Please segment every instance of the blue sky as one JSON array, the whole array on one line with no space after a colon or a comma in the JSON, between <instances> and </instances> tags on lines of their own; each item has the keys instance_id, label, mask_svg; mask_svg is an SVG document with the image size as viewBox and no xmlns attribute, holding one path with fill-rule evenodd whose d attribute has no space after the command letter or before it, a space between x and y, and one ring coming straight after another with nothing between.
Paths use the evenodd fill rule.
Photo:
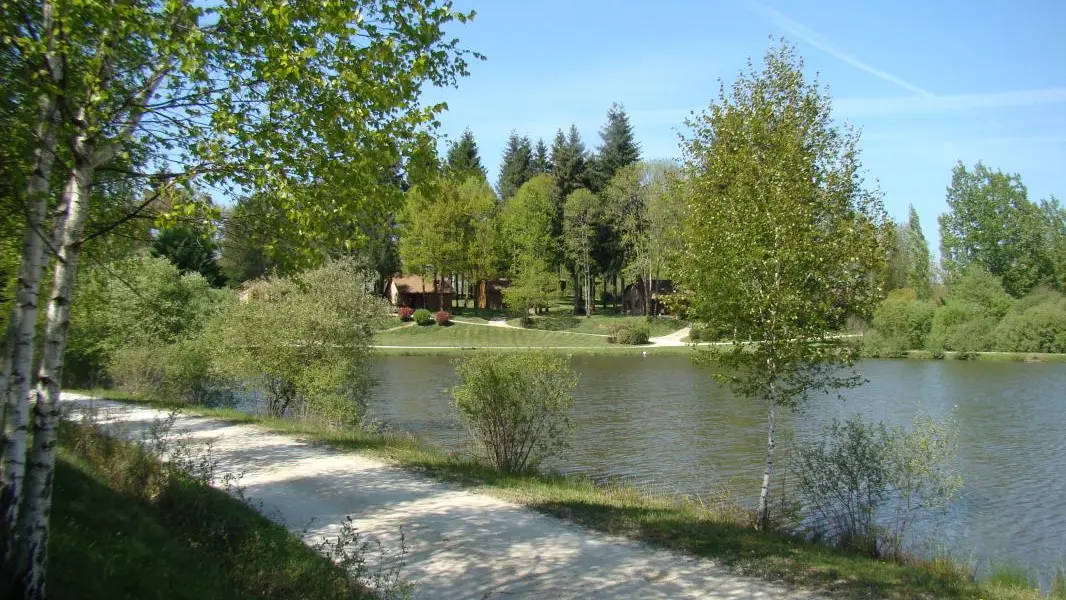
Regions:
<instances>
[{"instance_id":1,"label":"blue sky","mask_svg":"<svg viewBox=\"0 0 1066 600\"><path fill-rule=\"evenodd\" d=\"M431 91L429 99L449 102L441 132L454 141L467 127L474 133L492 182L497 178L500 155L511 130L550 142L556 129L576 124L590 150L599 145L599 132L612 101L625 105L646 159L679 157L678 136L688 113L705 109L717 96L719 78L729 84L749 57L758 62L773 38L784 37L797 46L809 74L829 87L837 117L861 128L866 179L884 192L886 209L897 219L905 218L908 204L914 203L935 252L938 238L936 216L946 209L944 198L952 168L958 159L969 165L981 160L991 167L1021 174L1032 199L1066 196L1066 12L1066 2L1059 0L908 0L884 2L773 0L730 0L635 2L585 1L457 1L457 7L479 12L473 23L455 29L466 47L488 55L456 89Z\"/></svg>"}]
</instances>

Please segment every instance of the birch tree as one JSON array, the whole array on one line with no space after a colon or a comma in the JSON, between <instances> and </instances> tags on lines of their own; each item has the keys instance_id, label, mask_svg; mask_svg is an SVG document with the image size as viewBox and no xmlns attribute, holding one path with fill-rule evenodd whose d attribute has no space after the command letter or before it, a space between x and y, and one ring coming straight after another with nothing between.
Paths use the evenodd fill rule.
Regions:
<instances>
[{"instance_id":1,"label":"birch tree","mask_svg":"<svg viewBox=\"0 0 1066 600\"><path fill-rule=\"evenodd\" d=\"M732 350L715 355L716 375L729 382L737 393L765 405L767 443L755 527L768 527L776 440L777 409L793 409L813 394L858 385L862 380L850 368L852 355L831 336L849 314L868 315L880 294L871 280L883 261L875 230L884 218L879 196L863 188L855 132L832 124L830 99L817 83L805 80L803 65L791 46L783 43L768 50L761 70L750 63L729 89L723 85L717 100L703 113L687 121L691 131L684 139L687 209L683 230L685 249L678 266L683 284L694 291L690 312L699 320L733 333Z\"/></svg>"},{"instance_id":2,"label":"birch tree","mask_svg":"<svg viewBox=\"0 0 1066 600\"><path fill-rule=\"evenodd\" d=\"M564 205L564 244L568 258L577 268L583 287L586 317L591 317L594 305L593 298L594 272L593 249L602 215L600 200L589 190L582 188L573 192L568 196Z\"/></svg>"},{"instance_id":3,"label":"birch tree","mask_svg":"<svg viewBox=\"0 0 1066 600\"><path fill-rule=\"evenodd\" d=\"M414 0L398 3L371 0L357 4L262 0L201 3L184 0L160 3L146 1L54 3L49 0L3 1L4 21L17 16L22 25L12 35L11 52L4 56L37 77L27 97L40 98L37 159L27 192L26 230L19 295L4 359L5 443L3 483L5 550L6 597L43 598L45 565L62 363L74 283L94 202L109 200L89 194L101 169L126 169L131 180L142 182L145 205L152 200L150 189L197 177L223 190L267 194L273 211L284 215L306 263L321 259L323 246L350 236L348 229L332 227L338 214L358 213L372 204L399 199L383 182L382 173L404 158L416 159L431 149L430 133L443 106L419 104L422 84L449 85L466 73L466 53L443 30L450 21L465 21L473 15L453 12L450 3ZM38 370L29 387L21 379L34 363L32 339L20 334L35 325L35 297L46 248L55 260ZM50 196L46 161L65 156L63 187L52 218L35 203ZM29 449L25 416L31 403L30 387L35 387L34 437ZM128 169L130 155L138 155L145 170ZM52 139L64 139L63 146L47 152Z\"/></svg>"}]
</instances>

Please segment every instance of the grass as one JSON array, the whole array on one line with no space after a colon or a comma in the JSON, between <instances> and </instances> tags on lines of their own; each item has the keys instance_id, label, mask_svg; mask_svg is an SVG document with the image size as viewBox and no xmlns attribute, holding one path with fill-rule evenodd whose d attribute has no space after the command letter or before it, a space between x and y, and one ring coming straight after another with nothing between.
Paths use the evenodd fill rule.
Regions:
<instances>
[{"instance_id":1,"label":"grass","mask_svg":"<svg viewBox=\"0 0 1066 600\"><path fill-rule=\"evenodd\" d=\"M685 327L688 323L679 319L669 318L654 318L649 320L641 316L632 316L609 314L594 314L590 317L566 315L553 315L534 317L534 329L541 329L601 335L609 335L612 325L631 324L646 325L649 329L650 337L657 337L667 335ZM515 318L507 322L516 327L521 327L520 319Z\"/></svg>"},{"instance_id":2,"label":"grass","mask_svg":"<svg viewBox=\"0 0 1066 600\"><path fill-rule=\"evenodd\" d=\"M243 502L190 477L171 477L162 479L163 467L135 444L106 437L88 426L61 423L51 524L47 589L51 599L109 598L188 600L258 598L372 598L339 568L278 525L270 522Z\"/></svg>"},{"instance_id":3,"label":"grass","mask_svg":"<svg viewBox=\"0 0 1066 600\"><path fill-rule=\"evenodd\" d=\"M375 337L375 345L393 346L466 347L584 347L607 346L606 338L568 333L517 329L457 323L447 326L414 326L378 333Z\"/></svg>"},{"instance_id":4,"label":"grass","mask_svg":"<svg viewBox=\"0 0 1066 600\"><path fill-rule=\"evenodd\" d=\"M898 599L931 598L1002 600L1035 600L1044 596L1032 588L1008 589L998 582L973 582L968 570L945 558L901 563L855 555L780 533L760 533L747 526L747 512L728 502L708 506L685 498L649 495L625 486L601 486L585 477L538 473L510 474L495 471L467 457L447 454L405 435L379 435L358 431L336 431L289 420L265 419L226 410L188 407L189 412L225 419L255 423L272 430L312 439L340 450L358 452L437 479L460 484L599 531L630 537L657 546L709 558L737 572L829 592L833 597L853 599L878 598ZM130 397L105 391L88 394L126 400ZM163 409L171 406L148 402Z\"/></svg>"}]
</instances>

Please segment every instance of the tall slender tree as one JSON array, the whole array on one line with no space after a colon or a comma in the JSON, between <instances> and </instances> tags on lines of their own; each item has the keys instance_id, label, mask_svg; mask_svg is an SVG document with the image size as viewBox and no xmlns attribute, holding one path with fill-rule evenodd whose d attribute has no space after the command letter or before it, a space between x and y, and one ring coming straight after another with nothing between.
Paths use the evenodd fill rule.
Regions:
<instances>
[{"instance_id":1,"label":"tall slender tree","mask_svg":"<svg viewBox=\"0 0 1066 600\"><path fill-rule=\"evenodd\" d=\"M189 0L55 3L50 0L33 0L10 8L22 17L5 32L5 60L24 64L26 73L36 73L26 97L40 99L36 155L63 157L62 191L55 195L47 185L29 191L26 232L38 241L24 250L20 261L29 273L17 318L19 329L37 324L24 313L31 291L37 296L45 247L55 258L40 357L19 339L4 356L5 431L17 434L5 437L2 500L4 567L2 597L43 598L62 371L73 289L86 240L109 231L116 223L89 223L101 204L129 200L95 194L104 169L132 170L134 179L162 188L197 175L212 184L269 194L274 212L286 214L307 248L336 234L327 226L337 214L394 198L380 193L379 168L430 150L430 130L443 105L419 105L423 84L450 85L467 72L464 52L444 32L448 23L472 16L431 0L396 5L378 0L352 5L283 5L270 1L200 3ZM31 404L28 386L10 384L36 364L33 440L25 417ZM140 165L188 165L178 173L166 168L150 172L129 168L130 155L141 155ZM36 210L40 197L60 208L52 214ZM38 163L30 179L48 183ZM136 217L136 208L123 218Z\"/></svg>"},{"instance_id":2,"label":"tall slender tree","mask_svg":"<svg viewBox=\"0 0 1066 600\"><path fill-rule=\"evenodd\" d=\"M922 230L919 217L915 208L912 204L909 208L906 230L906 240L908 252L908 264L907 279L908 287L912 288L919 299L927 299L931 296L932 288L931 258L928 243Z\"/></svg>"},{"instance_id":3,"label":"tall slender tree","mask_svg":"<svg viewBox=\"0 0 1066 600\"><path fill-rule=\"evenodd\" d=\"M522 185L536 174L533 162L534 158L529 137L519 136L516 132L512 131L508 139L502 158L497 186L497 190L501 199L505 200L513 196Z\"/></svg>"},{"instance_id":4,"label":"tall slender tree","mask_svg":"<svg viewBox=\"0 0 1066 600\"><path fill-rule=\"evenodd\" d=\"M884 259L875 231L884 217L879 196L862 188L856 133L834 127L829 98L817 84L806 81L802 63L791 47L783 43L768 50L761 70L750 64L704 113L687 121L692 130L684 142L687 210L683 228L685 252L678 264L683 283L694 292L689 312L698 320L731 332L735 341L730 351L716 353L713 365L721 365L718 375L732 384L737 394L765 403L767 418L767 443L755 527L768 527L775 454L777 410L795 407L812 394L858 385L862 379L850 369L851 352L832 337L848 315L868 316L881 294L868 275L879 270Z\"/></svg>"}]
</instances>

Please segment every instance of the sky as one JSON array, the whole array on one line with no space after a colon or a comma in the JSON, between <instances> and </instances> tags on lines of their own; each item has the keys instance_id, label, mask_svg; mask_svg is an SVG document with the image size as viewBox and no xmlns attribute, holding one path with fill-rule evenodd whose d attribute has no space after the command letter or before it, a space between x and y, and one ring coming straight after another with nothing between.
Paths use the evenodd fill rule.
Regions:
<instances>
[{"instance_id":1,"label":"sky","mask_svg":"<svg viewBox=\"0 0 1066 600\"><path fill-rule=\"evenodd\" d=\"M501 154L511 130L550 143L556 130L576 124L589 150L597 148L608 108L616 101L626 108L645 159L679 159L679 135L686 132L685 117L702 112L717 98L720 80L728 86L750 58L758 64L772 41L783 37L798 48L808 76L828 87L836 120L859 127L867 183L883 191L886 210L897 220L905 219L909 205L915 205L934 251L938 245L937 216L946 210L945 192L957 161L970 166L981 160L990 167L1021 175L1033 201L1053 196L1066 200L1066 35L1066 3L1061 0L900 0L876 2L845 0L706 0L645 2L574 0L564 1L456 0L456 8L477 10L475 20L452 30L467 48L486 55L454 89L427 91L427 100L448 102L449 110L441 117L442 150L469 128L474 135L491 182L496 182Z\"/></svg>"}]
</instances>

